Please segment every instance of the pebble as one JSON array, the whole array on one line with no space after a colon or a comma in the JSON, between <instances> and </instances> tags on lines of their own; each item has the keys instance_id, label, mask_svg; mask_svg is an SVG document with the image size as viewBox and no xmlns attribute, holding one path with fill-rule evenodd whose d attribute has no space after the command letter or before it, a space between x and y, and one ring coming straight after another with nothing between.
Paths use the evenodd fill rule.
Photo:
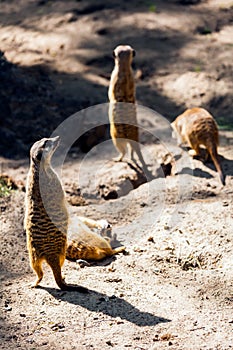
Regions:
<instances>
[{"instance_id":1,"label":"pebble","mask_svg":"<svg viewBox=\"0 0 233 350\"><path fill-rule=\"evenodd\" d=\"M5 311L11 311L12 309L12 307L8 305L6 306L5 307Z\"/></svg>"}]
</instances>

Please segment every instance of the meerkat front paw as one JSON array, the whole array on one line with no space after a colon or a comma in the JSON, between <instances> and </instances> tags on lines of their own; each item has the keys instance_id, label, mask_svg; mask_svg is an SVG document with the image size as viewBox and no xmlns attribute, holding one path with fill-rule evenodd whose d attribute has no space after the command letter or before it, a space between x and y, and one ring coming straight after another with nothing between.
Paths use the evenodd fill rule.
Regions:
<instances>
[{"instance_id":1,"label":"meerkat front paw","mask_svg":"<svg viewBox=\"0 0 233 350\"><path fill-rule=\"evenodd\" d=\"M81 259L77 259L79 260L76 260L76 263L81 267L79 268L83 268L87 266L89 266L87 267L91 266L91 264L85 260Z\"/></svg>"},{"instance_id":2,"label":"meerkat front paw","mask_svg":"<svg viewBox=\"0 0 233 350\"><path fill-rule=\"evenodd\" d=\"M107 220L103 219L99 220L97 222L99 226L99 233L102 237L106 236L111 238L112 236L112 226Z\"/></svg>"},{"instance_id":3,"label":"meerkat front paw","mask_svg":"<svg viewBox=\"0 0 233 350\"><path fill-rule=\"evenodd\" d=\"M194 150L192 149L188 151L189 155L193 157L198 155L198 153Z\"/></svg>"}]
</instances>

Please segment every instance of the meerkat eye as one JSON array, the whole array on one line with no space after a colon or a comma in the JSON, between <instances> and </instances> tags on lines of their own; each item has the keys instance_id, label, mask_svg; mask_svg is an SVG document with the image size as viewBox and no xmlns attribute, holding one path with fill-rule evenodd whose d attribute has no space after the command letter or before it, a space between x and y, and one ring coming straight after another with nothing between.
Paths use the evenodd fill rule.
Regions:
<instances>
[{"instance_id":1,"label":"meerkat eye","mask_svg":"<svg viewBox=\"0 0 233 350\"><path fill-rule=\"evenodd\" d=\"M43 147L44 147L45 150L49 150L51 146L51 144L52 144L50 140L46 140Z\"/></svg>"},{"instance_id":2,"label":"meerkat eye","mask_svg":"<svg viewBox=\"0 0 233 350\"><path fill-rule=\"evenodd\" d=\"M136 51L134 49L132 52L132 56L135 57L136 55Z\"/></svg>"},{"instance_id":3,"label":"meerkat eye","mask_svg":"<svg viewBox=\"0 0 233 350\"><path fill-rule=\"evenodd\" d=\"M43 151L42 150L38 151L38 153L36 155L36 159L39 161L41 161L43 153Z\"/></svg>"},{"instance_id":4,"label":"meerkat eye","mask_svg":"<svg viewBox=\"0 0 233 350\"><path fill-rule=\"evenodd\" d=\"M113 50L112 54L115 59L116 56L115 51Z\"/></svg>"}]
</instances>

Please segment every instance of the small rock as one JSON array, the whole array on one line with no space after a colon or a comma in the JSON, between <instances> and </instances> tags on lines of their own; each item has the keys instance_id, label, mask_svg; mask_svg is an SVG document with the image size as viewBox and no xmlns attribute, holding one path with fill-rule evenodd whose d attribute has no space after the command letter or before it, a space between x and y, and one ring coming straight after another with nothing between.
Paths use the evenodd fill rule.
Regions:
<instances>
[{"instance_id":1,"label":"small rock","mask_svg":"<svg viewBox=\"0 0 233 350\"><path fill-rule=\"evenodd\" d=\"M118 298L114 295L111 295L109 298L110 300Z\"/></svg>"},{"instance_id":2,"label":"small rock","mask_svg":"<svg viewBox=\"0 0 233 350\"><path fill-rule=\"evenodd\" d=\"M159 335L157 334L156 333L153 339L153 341L159 341Z\"/></svg>"},{"instance_id":3,"label":"small rock","mask_svg":"<svg viewBox=\"0 0 233 350\"><path fill-rule=\"evenodd\" d=\"M136 247L132 250L135 252L141 253L145 250L139 247Z\"/></svg>"},{"instance_id":4,"label":"small rock","mask_svg":"<svg viewBox=\"0 0 233 350\"><path fill-rule=\"evenodd\" d=\"M110 341L112 340L108 340L107 342L106 340L106 344L113 347L114 346L112 342Z\"/></svg>"},{"instance_id":5,"label":"small rock","mask_svg":"<svg viewBox=\"0 0 233 350\"><path fill-rule=\"evenodd\" d=\"M122 279L120 278L108 278L107 277L106 282L110 282L110 283L114 282L119 283L117 282L122 282Z\"/></svg>"},{"instance_id":6,"label":"small rock","mask_svg":"<svg viewBox=\"0 0 233 350\"><path fill-rule=\"evenodd\" d=\"M173 336L169 333L164 333L166 334L163 334L160 336L160 340L165 341L167 341L171 339L172 337Z\"/></svg>"},{"instance_id":7,"label":"small rock","mask_svg":"<svg viewBox=\"0 0 233 350\"><path fill-rule=\"evenodd\" d=\"M60 330L65 328L64 324L60 323L57 323L53 325L52 324L51 329L54 331Z\"/></svg>"},{"instance_id":8,"label":"small rock","mask_svg":"<svg viewBox=\"0 0 233 350\"><path fill-rule=\"evenodd\" d=\"M6 306L5 307L5 311L12 311L12 307L8 305Z\"/></svg>"},{"instance_id":9,"label":"small rock","mask_svg":"<svg viewBox=\"0 0 233 350\"><path fill-rule=\"evenodd\" d=\"M109 297L105 296L107 297L101 297L99 298L99 302L105 302L109 301Z\"/></svg>"}]
</instances>

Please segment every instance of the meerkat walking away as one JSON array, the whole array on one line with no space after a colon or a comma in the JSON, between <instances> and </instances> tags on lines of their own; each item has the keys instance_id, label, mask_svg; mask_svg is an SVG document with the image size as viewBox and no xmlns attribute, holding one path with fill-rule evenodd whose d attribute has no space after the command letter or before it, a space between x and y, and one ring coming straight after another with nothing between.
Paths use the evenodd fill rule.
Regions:
<instances>
[{"instance_id":1,"label":"meerkat walking away","mask_svg":"<svg viewBox=\"0 0 233 350\"><path fill-rule=\"evenodd\" d=\"M187 143L192 148L188 153L193 156L200 154L200 145L202 145L206 148L212 159L220 178L222 184L225 185L225 177L222 170L218 157L217 149L219 141L218 126L214 119L208 111L202 108L193 108L187 110L176 118L171 124L172 127L178 139L179 144L183 143Z\"/></svg>"},{"instance_id":2,"label":"meerkat walking away","mask_svg":"<svg viewBox=\"0 0 233 350\"><path fill-rule=\"evenodd\" d=\"M131 66L133 58L135 55L135 51L130 45L120 45L112 52L115 59L115 66L112 72L108 93L110 103L109 108L110 132L113 143L116 148L120 153L119 157L113 160L121 161L125 155L127 146L127 143L130 147L131 151L131 159L135 162L133 155L136 153L142 165L144 171L146 175L150 175L141 152L139 141L139 132L137 122L136 109L135 100L136 102L135 85L132 68Z\"/></svg>"},{"instance_id":3,"label":"meerkat walking away","mask_svg":"<svg viewBox=\"0 0 233 350\"><path fill-rule=\"evenodd\" d=\"M114 255L125 251L125 247L122 246L114 249L112 248L110 243L111 239L111 226L104 220L97 221L83 217L78 217L78 225L76 221L75 229L76 233L71 234L72 240L68 242L66 257L69 260L88 260L97 261ZM103 237L100 235L105 233L109 235ZM94 232L93 229L97 229L100 233Z\"/></svg>"},{"instance_id":4,"label":"meerkat walking away","mask_svg":"<svg viewBox=\"0 0 233 350\"><path fill-rule=\"evenodd\" d=\"M59 137L56 137L47 139L45 138L35 143L30 150L30 166L27 180L25 204L26 208L24 224L27 236L27 245L29 253L30 265L37 275L37 279L33 287L38 286L43 276L42 264L45 260L53 271L54 277L58 286L63 290L85 292L89 291L86 288L74 285L67 285L61 275L61 268L65 260L67 244L68 214L64 193L60 179L54 170L51 165L51 158L59 143Z\"/></svg>"}]
</instances>

